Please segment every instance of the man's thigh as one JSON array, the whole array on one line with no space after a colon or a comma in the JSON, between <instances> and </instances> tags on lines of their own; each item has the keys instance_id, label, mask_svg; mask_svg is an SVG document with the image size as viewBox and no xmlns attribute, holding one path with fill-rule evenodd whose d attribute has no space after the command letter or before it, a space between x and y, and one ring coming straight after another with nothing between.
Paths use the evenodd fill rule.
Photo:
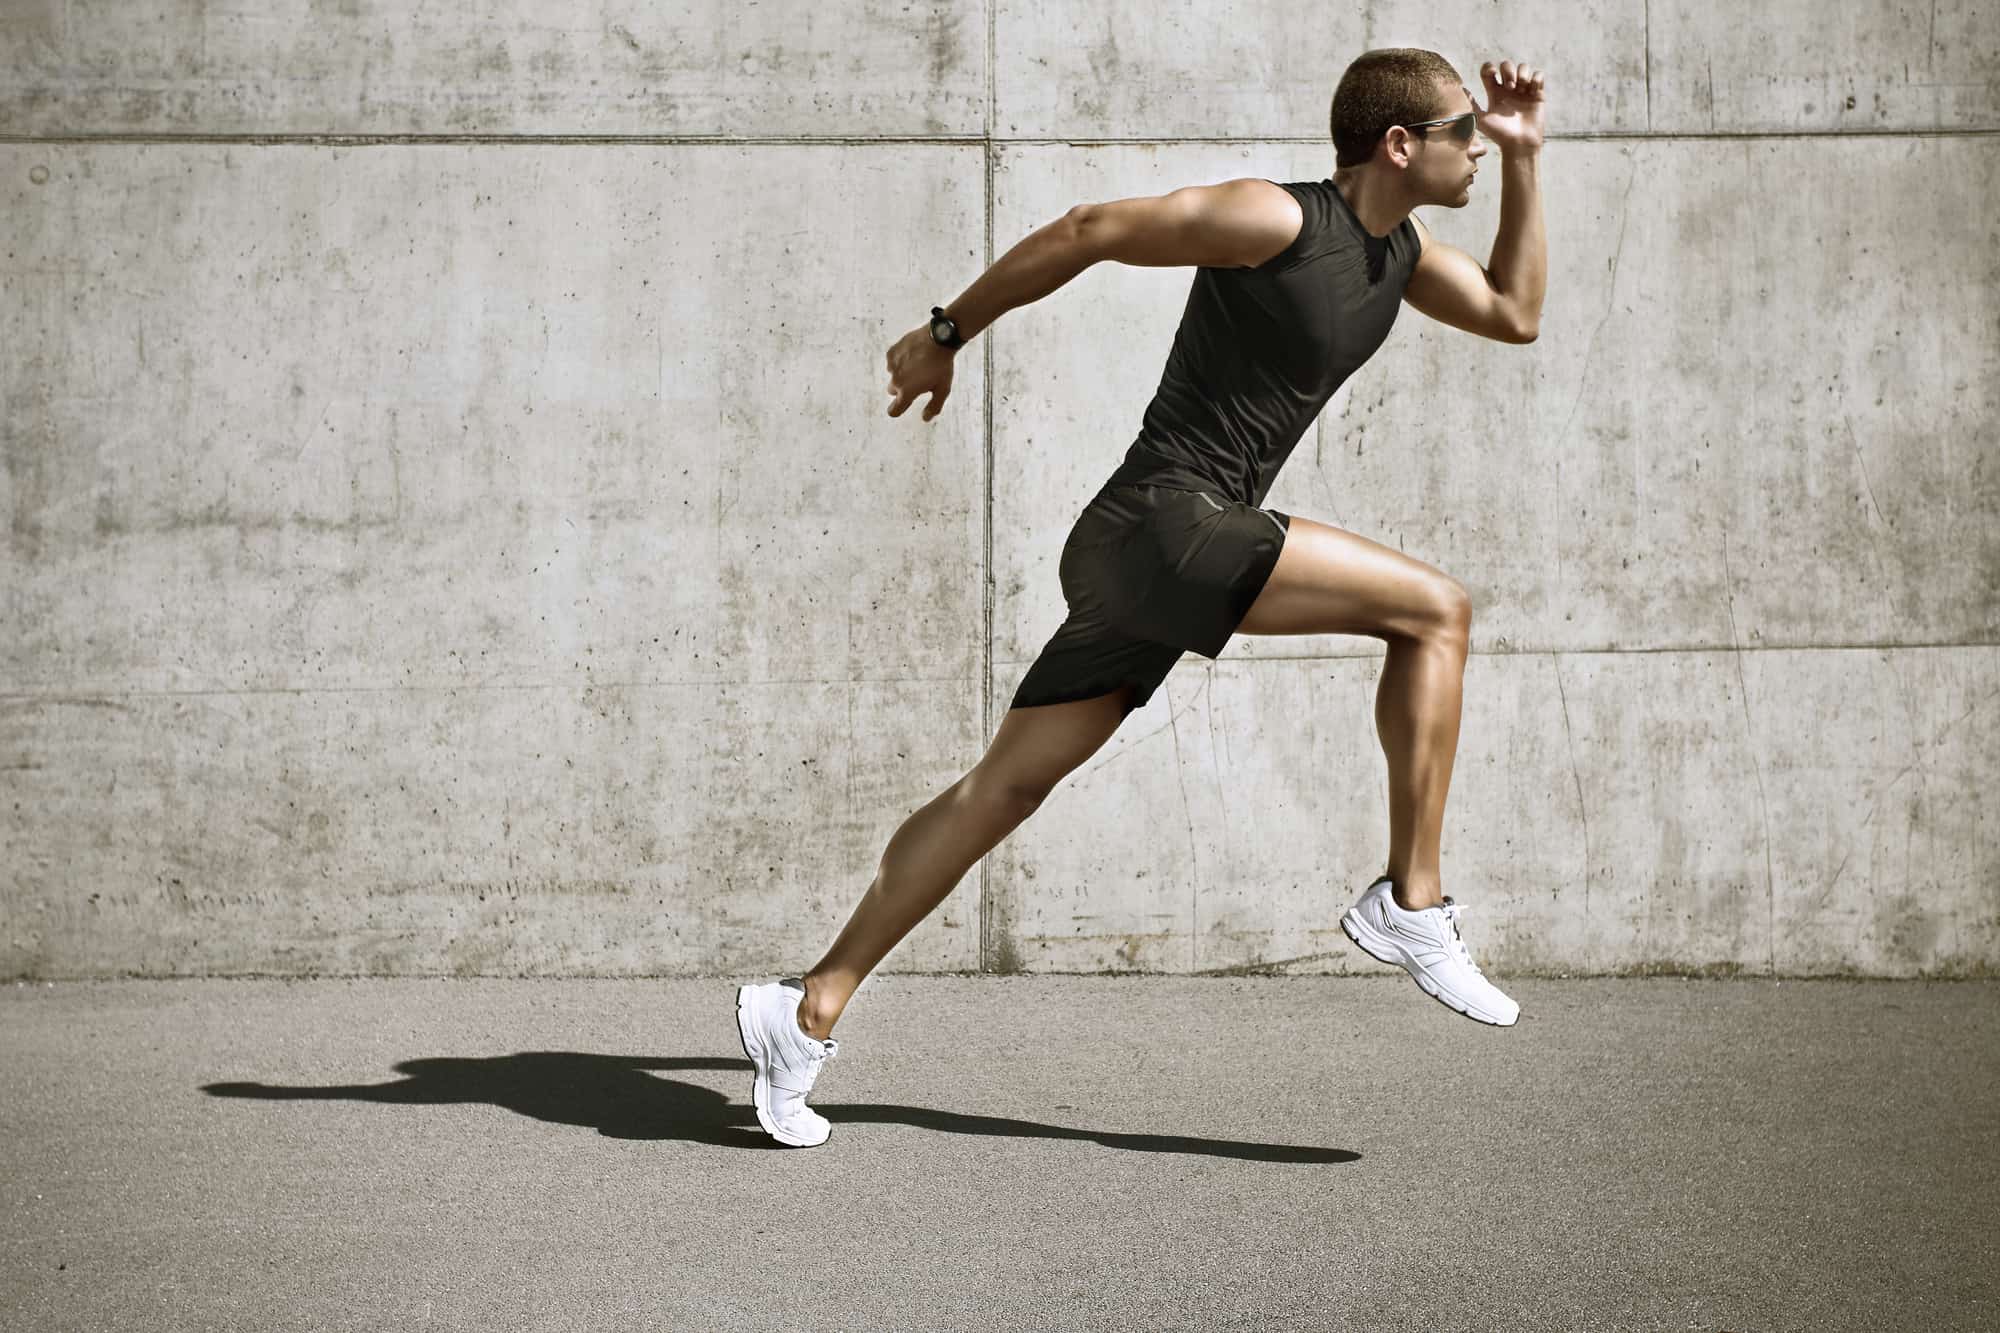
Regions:
<instances>
[{"instance_id":1,"label":"man's thigh","mask_svg":"<svg viewBox=\"0 0 2000 1333\"><path fill-rule=\"evenodd\" d=\"M1110 739L1128 711L1135 686L1127 684L1093 697L1060 703L1009 708L983 757L970 776L972 781L999 791L1038 801Z\"/></svg>"},{"instance_id":2,"label":"man's thigh","mask_svg":"<svg viewBox=\"0 0 2000 1333\"><path fill-rule=\"evenodd\" d=\"M1278 560L1258 596L1237 627L1236 633L1271 635L1322 634L1416 637L1431 633L1470 611L1464 587L1440 570L1365 537L1293 514Z\"/></svg>"}]
</instances>

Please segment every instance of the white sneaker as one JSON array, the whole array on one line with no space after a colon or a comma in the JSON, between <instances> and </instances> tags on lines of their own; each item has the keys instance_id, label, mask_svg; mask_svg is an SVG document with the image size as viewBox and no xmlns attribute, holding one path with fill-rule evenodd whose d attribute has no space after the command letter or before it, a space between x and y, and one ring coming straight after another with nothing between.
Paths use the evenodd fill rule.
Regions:
<instances>
[{"instance_id":1,"label":"white sneaker","mask_svg":"<svg viewBox=\"0 0 2000 1333\"><path fill-rule=\"evenodd\" d=\"M1496 1025L1514 1025L1520 1006L1489 981L1472 961L1457 926L1457 918L1468 908L1446 896L1442 905L1413 912L1401 908L1394 900L1391 880L1385 876L1373 882L1339 920L1344 931L1360 948L1378 960L1405 968L1426 993L1475 1020Z\"/></svg>"},{"instance_id":2,"label":"white sneaker","mask_svg":"<svg viewBox=\"0 0 2000 1333\"><path fill-rule=\"evenodd\" d=\"M786 978L774 983L741 986L737 996L737 1021L742 1047L754 1066L752 1097L759 1122L765 1131L787 1146L817 1147L830 1137L831 1123L805 1105L805 1100L826 1060L837 1056L838 1044L836 1039L816 1040L798 1026L797 1009L805 994L803 978Z\"/></svg>"}]
</instances>

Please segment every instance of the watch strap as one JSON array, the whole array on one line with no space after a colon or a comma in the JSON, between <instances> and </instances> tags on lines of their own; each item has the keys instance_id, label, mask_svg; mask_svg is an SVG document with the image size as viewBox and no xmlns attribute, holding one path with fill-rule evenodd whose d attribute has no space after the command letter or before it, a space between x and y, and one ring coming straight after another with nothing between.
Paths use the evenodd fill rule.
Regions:
<instances>
[{"instance_id":1,"label":"watch strap","mask_svg":"<svg viewBox=\"0 0 2000 1333\"><path fill-rule=\"evenodd\" d=\"M954 350L964 346L964 340L957 328L956 323L947 316L941 306L934 306L931 310L931 337L940 345ZM941 321L949 331L948 337L939 337L938 325Z\"/></svg>"}]
</instances>

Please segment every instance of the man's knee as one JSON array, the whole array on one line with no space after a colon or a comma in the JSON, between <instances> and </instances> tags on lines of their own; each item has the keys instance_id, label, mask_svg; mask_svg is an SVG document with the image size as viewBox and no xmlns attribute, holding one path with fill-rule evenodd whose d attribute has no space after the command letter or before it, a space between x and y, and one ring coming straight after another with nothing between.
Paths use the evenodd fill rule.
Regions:
<instances>
[{"instance_id":1,"label":"man's knee","mask_svg":"<svg viewBox=\"0 0 2000 1333\"><path fill-rule=\"evenodd\" d=\"M1456 580L1446 576L1439 589L1439 624L1445 631L1462 638L1468 638L1472 619L1472 601L1468 590Z\"/></svg>"},{"instance_id":2,"label":"man's knee","mask_svg":"<svg viewBox=\"0 0 2000 1333\"><path fill-rule=\"evenodd\" d=\"M961 797L1000 817L1020 821L1031 815L1047 797L1052 787L1036 781L975 768L960 782Z\"/></svg>"}]
</instances>

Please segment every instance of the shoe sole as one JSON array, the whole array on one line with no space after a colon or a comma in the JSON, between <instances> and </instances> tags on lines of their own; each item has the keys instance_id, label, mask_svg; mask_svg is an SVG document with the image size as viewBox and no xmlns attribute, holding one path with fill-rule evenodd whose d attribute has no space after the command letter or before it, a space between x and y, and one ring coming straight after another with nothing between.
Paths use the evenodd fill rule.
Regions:
<instances>
[{"instance_id":1,"label":"shoe sole","mask_svg":"<svg viewBox=\"0 0 2000 1333\"><path fill-rule=\"evenodd\" d=\"M769 1086L760 1042L755 1041L748 1013L750 986L739 987L736 1006L737 1027L743 1050L753 1065L752 1101L760 1126L774 1139L788 1146L807 1148L819 1146L827 1140L806 1140L781 1129L769 1112Z\"/></svg>"},{"instance_id":2,"label":"shoe sole","mask_svg":"<svg viewBox=\"0 0 2000 1333\"><path fill-rule=\"evenodd\" d=\"M1392 941L1383 941L1380 947L1374 942L1383 938L1350 907L1342 915L1339 922L1344 933L1366 953L1380 962L1402 968L1416 981L1422 991L1452 1010L1476 1021L1494 1026L1512 1026L1517 1019L1504 1020L1478 1012L1470 1005L1444 988L1408 954Z\"/></svg>"}]
</instances>

